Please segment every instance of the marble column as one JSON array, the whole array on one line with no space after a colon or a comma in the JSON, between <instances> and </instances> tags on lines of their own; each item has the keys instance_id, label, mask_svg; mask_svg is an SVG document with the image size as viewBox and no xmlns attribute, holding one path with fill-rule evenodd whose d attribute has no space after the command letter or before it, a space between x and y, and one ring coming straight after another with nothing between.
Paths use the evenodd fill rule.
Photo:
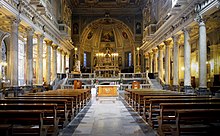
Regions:
<instances>
[{"instance_id":1,"label":"marble column","mask_svg":"<svg viewBox=\"0 0 220 136\"><path fill-rule=\"evenodd\" d=\"M66 67L66 58L67 54L68 53L64 52L64 61L63 65L64 63L63 68L64 73L66 73L65 69Z\"/></svg>"},{"instance_id":2,"label":"marble column","mask_svg":"<svg viewBox=\"0 0 220 136\"><path fill-rule=\"evenodd\" d=\"M53 50L52 57L52 64L51 64L52 66L51 70L52 68L52 80L55 80L57 76L57 50L58 46L56 45L52 45L52 52Z\"/></svg>"},{"instance_id":3,"label":"marble column","mask_svg":"<svg viewBox=\"0 0 220 136\"><path fill-rule=\"evenodd\" d=\"M32 28L27 28L27 40L26 55L26 85L28 86L32 86L33 84L33 41L34 29Z\"/></svg>"},{"instance_id":4,"label":"marble column","mask_svg":"<svg viewBox=\"0 0 220 136\"><path fill-rule=\"evenodd\" d=\"M51 78L51 48L53 41L48 40L44 41L46 42L46 83L49 84L50 84Z\"/></svg>"},{"instance_id":5,"label":"marble column","mask_svg":"<svg viewBox=\"0 0 220 136\"><path fill-rule=\"evenodd\" d=\"M179 48L178 41L180 36L179 35L175 35L172 37L173 41L173 49L174 47L173 52L173 90L177 91L179 88Z\"/></svg>"},{"instance_id":6,"label":"marble column","mask_svg":"<svg viewBox=\"0 0 220 136\"><path fill-rule=\"evenodd\" d=\"M164 80L163 71L163 49L164 45L163 44L158 46L159 52L159 64L158 69L159 67L158 71L159 69L158 73L158 77L163 81Z\"/></svg>"},{"instance_id":7,"label":"marble column","mask_svg":"<svg viewBox=\"0 0 220 136\"><path fill-rule=\"evenodd\" d=\"M36 66L36 70L37 84L43 84L43 43L44 35L37 35L37 55Z\"/></svg>"},{"instance_id":8,"label":"marble column","mask_svg":"<svg viewBox=\"0 0 220 136\"><path fill-rule=\"evenodd\" d=\"M146 64L146 73L150 72L149 71L149 55L147 54L145 54Z\"/></svg>"},{"instance_id":9,"label":"marble column","mask_svg":"<svg viewBox=\"0 0 220 136\"><path fill-rule=\"evenodd\" d=\"M60 73L63 73L63 62L62 64L63 60L63 49L60 49Z\"/></svg>"},{"instance_id":10,"label":"marble column","mask_svg":"<svg viewBox=\"0 0 220 136\"><path fill-rule=\"evenodd\" d=\"M153 53L151 52L149 52L149 73L153 73Z\"/></svg>"},{"instance_id":11,"label":"marble column","mask_svg":"<svg viewBox=\"0 0 220 136\"><path fill-rule=\"evenodd\" d=\"M190 29L189 28L185 28L183 29L184 35L184 89L186 93L192 93L191 78L191 47L189 41L190 40L189 33Z\"/></svg>"},{"instance_id":12,"label":"marble column","mask_svg":"<svg viewBox=\"0 0 220 136\"><path fill-rule=\"evenodd\" d=\"M154 50L153 48L153 52L154 64L154 73L158 73L158 63L157 59L158 55L158 49L156 47Z\"/></svg>"},{"instance_id":13,"label":"marble column","mask_svg":"<svg viewBox=\"0 0 220 136\"><path fill-rule=\"evenodd\" d=\"M171 60L170 55L170 50L171 42L173 41L169 40L168 41L164 41L166 49L165 58L165 84L164 89L168 90L169 88L170 90L170 58Z\"/></svg>"},{"instance_id":14,"label":"marble column","mask_svg":"<svg viewBox=\"0 0 220 136\"><path fill-rule=\"evenodd\" d=\"M206 92L207 90L207 66L206 68L207 55L206 34L206 29L205 24L201 18L199 21L198 19L199 27L199 92L202 93Z\"/></svg>"},{"instance_id":15,"label":"marble column","mask_svg":"<svg viewBox=\"0 0 220 136\"><path fill-rule=\"evenodd\" d=\"M18 30L19 24L20 23L20 19L19 18L15 18L17 19L12 20L11 32L10 43L10 60L9 64L10 68L10 80L11 86L18 86L18 32L19 34Z\"/></svg>"}]
</instances>

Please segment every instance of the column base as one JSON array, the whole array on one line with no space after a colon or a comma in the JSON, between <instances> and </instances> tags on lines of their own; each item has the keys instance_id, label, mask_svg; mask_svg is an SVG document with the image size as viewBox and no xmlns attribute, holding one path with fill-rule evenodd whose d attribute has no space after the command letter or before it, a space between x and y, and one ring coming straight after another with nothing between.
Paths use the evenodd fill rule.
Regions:
<instances>
[{"instance_id":1,"label":"column base","mask_svg":"<svg viewBox=\"0 0 220 136\"><path fill-rule=\"evenodd\" d=\"M199 89L195 92L199 95L210 95L210 93L207 89L206 87L199 87Z\"/></svg>"},{"instance_id":2,"label":"column base","mask_svg":"<svg viewBox=\"0 0 220 136\"><path fill-rule=\"evenodd\" d=\"M172 88L173 91L179 91L179 85L173 85Z\"/></svg>"},{"instance_id":3,"label":"column base","mask_svg":"<svg viewBox=\"0 0 220 136\"><path fill-rule=\"evenodd\" d=\"M170 85L169 84L165 84L163 87L163 90L170 90Z\"/></svg>"},{"instance_id":4,"label":"column base","mask_svg":"<svg viewBox=\"0 0 220 136\"><path fill-rule=\"evenodd\" d=\"M183 90L184 90L186 94L194 94L195 93L193 88L191 87L193 86L184 86Z\"/></svg>"}]
</instances>

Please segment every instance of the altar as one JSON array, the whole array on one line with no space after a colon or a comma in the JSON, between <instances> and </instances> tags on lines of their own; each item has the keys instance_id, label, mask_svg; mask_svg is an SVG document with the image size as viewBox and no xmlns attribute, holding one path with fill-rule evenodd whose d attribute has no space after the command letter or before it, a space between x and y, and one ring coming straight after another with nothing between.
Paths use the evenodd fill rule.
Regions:
<instances>
[{"instance_id":1,"label":"altar","mask_svg":"<svg viewBox=\"0 0 220 136\"><path fill-rule=\"evenodd\" d=\"M102 96L100 97L105 96L106 96L109 97L107 96L113 97L114 96L118 96L118 91L119 85L97 85L96 88L98 89L97 92L97 96Z\"/></svg>"}]
</instances>

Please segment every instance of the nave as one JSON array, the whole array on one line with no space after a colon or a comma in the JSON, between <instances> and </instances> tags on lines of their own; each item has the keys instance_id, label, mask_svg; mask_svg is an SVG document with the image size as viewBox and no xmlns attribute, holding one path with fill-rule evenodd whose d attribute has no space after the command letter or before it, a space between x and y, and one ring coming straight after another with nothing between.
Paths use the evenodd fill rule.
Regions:
<instances>
[{"instance_id":1,"label":"nave","mask_svg":"<svg viewBox=\"0 0 220 136\"><path fill-rule=\"evenodd\" d=\"M156 135L156 131L151 128L150 127L133 109L132 107L127 104L122 96L116 97L101 97L97 98L93 96L91 100L91 104L87 105L76 117L60 134L60 136L115 136L154 136Z\"/></svg>"},{"instance_id":2,"label":"nave","mask_svg":"<svg viewBox=\"0 0 220 136\"><path fill-rule=\"evenodd\" d=\"M210 95L203 95L199 96L195 94L187 94L183 92L179 92L149 88L141 89L127 89L120 91L118 97L98 97L101 92L102 91L98 90L98 96L89 89L66 89L50 90L42 92L28 93L22 95L5 97L0 100L0 133L7 136L29 135L44 136L119 136L135 135L140 136L148 135L147 136L155 135L164 136L183 136L187 135L194 136L205 136L209 135L214 136L218 136L218 130L220 127L220 99Z\"/></svg>"}]
</instances>

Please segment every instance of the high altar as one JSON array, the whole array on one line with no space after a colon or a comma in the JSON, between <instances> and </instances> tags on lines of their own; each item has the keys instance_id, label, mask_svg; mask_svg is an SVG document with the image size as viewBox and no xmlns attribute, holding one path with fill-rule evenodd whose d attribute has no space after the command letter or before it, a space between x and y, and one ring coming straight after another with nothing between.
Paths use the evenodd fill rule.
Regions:
<instances>
[{"instance_id":1,"label":"high altar","mask_svg":"<svg viewBox=\"0 0 220 136\"><path fill-rule=\"evenodd\" d=\"M97 95L98 96L110 96L115 97L113 96L118 96L118 91L117 91L119 87L119 85L97 85L96 87L98 88Z\"/></svg>"},{"instance_id":2,"label":"high altar","mask_svg":"<svg viewBox=\"0 0 220 136\"><path fill-rule=\"evenodd\" d=\"M104 51L96 54L98 64L97 62L97 64L95 68L95 73L97 77L113 77L117 76L120 71L119 69L118 58L118 53L114 52L114 51L111 47L107 46L102 50Z\"/></svg>"}]
</instances>

